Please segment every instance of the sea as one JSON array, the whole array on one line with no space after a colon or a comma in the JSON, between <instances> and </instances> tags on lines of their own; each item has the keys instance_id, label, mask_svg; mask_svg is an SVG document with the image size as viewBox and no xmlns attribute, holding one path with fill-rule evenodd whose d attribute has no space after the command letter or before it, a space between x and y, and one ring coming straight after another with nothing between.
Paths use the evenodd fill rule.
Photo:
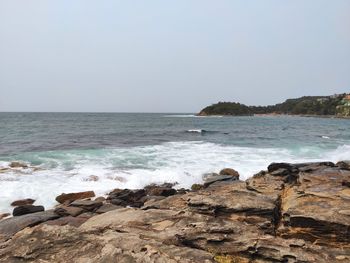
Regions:
<instances>
[{"instance_id":1,"label":"sea","mask_svg":"<svg viewBox=\"0 0 350 263\"><path fill-rule=\"evenodd\" d=\"M241 179L247 179L273 162L290 162L337 161L350 159L350 120L341 119L283 116L213 117L198 117L192 114L100 113L0 113L0 213L11 211L10 203L15 200L26 198L36 199L36 205L43 205L48 209L56 205L55 196L65 193L93 190L99 197L116 188L138 189L152 183L159 184L166 182L175 183L177 188L190 188L192 184L203 182L203 176L209 173L218 172L223 168L234 168L240 173ZM20 161L26 163L30 168L7 169L11 161Z\"/></svg>"}]
</instances>

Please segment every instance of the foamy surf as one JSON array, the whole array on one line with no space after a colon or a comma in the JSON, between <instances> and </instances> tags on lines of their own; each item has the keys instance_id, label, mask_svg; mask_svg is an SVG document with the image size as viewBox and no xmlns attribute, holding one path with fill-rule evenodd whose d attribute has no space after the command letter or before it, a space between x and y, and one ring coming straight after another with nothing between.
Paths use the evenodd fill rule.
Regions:
<instances>
[{"instance_id":1,"label":"foamy surf","mask_svg":"<svg viewBox=\"0 0 350 263\"><path fill-rule=\"evenodd\" d=\"M193 183L201 183L204 174L218 171L222 168L231 167L239 171L243 180L264 169L272 162L282 162L336 161L350 159L350 145L339 146L336 150L324 152L314 149L304 148L294 151L285 149L273 148L256 148L228 146L205 142L170 142L159 145L127 148L91 150L78 150L32 153L15 156L17 160L25 161L42 169L37 170L29 169L12 169L1 173L0 212L9 212L11 209L9 205L14 200L25 198L32 198L36 200L36 204L40 204L49 209L55 205L55 197L62 193L92 190L98 195L103 195L115 188L141 188L151 183L162 183L166 182L177 183L178 188L190 188ZM9 163L5 161L0 163L1 167L7 167Z\"/></svg>"}]
</instances>

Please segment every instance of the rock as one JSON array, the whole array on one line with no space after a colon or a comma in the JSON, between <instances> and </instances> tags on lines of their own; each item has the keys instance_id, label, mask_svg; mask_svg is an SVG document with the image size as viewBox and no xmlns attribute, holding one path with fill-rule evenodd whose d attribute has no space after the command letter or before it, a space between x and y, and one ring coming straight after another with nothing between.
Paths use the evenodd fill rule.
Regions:
<instances>
[{"instance_id":1,"label":"rock","mask_svg":"<svg viewBox=\"0 0 350 263\"><path fill-rule=\"evenodd\" d=\"M212 175L207 177L204 182L204 186L205 188L214 183L222 181L228 182L232 182L237 180L237 177L236 177L229 175L222 175L212 174Z\"/></svg>"},{"instance_id":2,"label":"rock","mask_svg":"<svg viewBox=\"0 0 350 263\"><path fill-rule=\"evenodd\" d=\"M0 214L0 220L4 219L5 218L10 216L12 214L8 213L2 213L4 214Z\"/></svg>"},{"instance_id":3,"label":"rock","mask_svg":"<svg viewBox=\"0 0 350 263\"><path fill-rule=\"evenodd\" d=\"M43 212L45 210L43 206L24 205L23 205L21 206L15 207L13 211L13 216L21 216L27 214L35 213L39 212Z\"/></svg>"},{"instance_id":4,"label":"rock","mask_svg":"<svg viewBox=\"0 0 350 263\"><path fill-rule=\"evenodd\" d=\"M21 230L27 227L31 227L46 221L55 219L59 217L57 214L53 213L53 211L44 211L46 212L41 212L30 214L25 215L18 217L14 217L6 219L0 221L0 241L2 240L6 240Z\"/></svg>"},{"instance_id":5,"label":"rock","mask_svg":"<svg viewBox=\"0 0 350 263\"><path fill-rule=\"evenodd\" d=\"M194 191L196 191L200 190L204 188L204 186L200 184L194 184L191 186L191 190Z\"/></svg>"},{"instance_id":6,"label":"rock","mask_svg":"<svg viewBox=\"0 0 350 263\"><path fill-rule=\"evenodd\" d=\"M36 201L32 199L27 198L29 199L23 199L15 201L11 203L11 206L20 206L27 205L31 205Z\"/></svg>"},{"instance_id":7,"label":"rock","mask_svg":"<svg viewBox=\"0 0 350 263\"><path fill-rule=\"evenodd\" d=\"M108 197L108 201L118 200L127 204L146 202L142 208L123 208L115 209L112 204L104 205L74 217L69 216L31 228L27 228L14 235L8 226L1 225L9 219L0 221L0 232L5 231L6 242L0 243L0 262L153 262L247 262L256 263L279 262L347 262L350 254L350 190L345 182L350 182L350 172L330 163L309 163L305 164L273 164L268 171L262 172L245 181L216 181L207 188L167 197L161 196L148 196L145 190L115 190ZM91 209L87 202L95 202L88 200L81 200L71 203L82 202ZM41 213L21 216L19 219ZM97 214L100 208L105 213Z\"/></svg>"},{"instance_id":8,"label":"rock","mask_svg":"<svg viewBox=\"0 0 350 263\"><path fill-rule=\"evenodd\" d=\"M75 217L79 215L84 212L84 209L79 207L69 206L67 206L63 205L58 207L53 211L57 214L61 216L71 216Z\"/></svg>"},{"instance_id":9,"label":"rock","mask_svg":"<svg viewBox=\"0 0 350 263\"><path fill-rule=\"evenodd\" d=\"M105 202L106 200L106 198L104 197L99 197L95 198L95 201L101 202Z\"/></svg>"},{"instance_id":10,"label":"rock","mask_svg":"<svg viewBox=\"0 0 350 263\"><path fill-rule=\"evenodd\" d=\"M177 193L177 191L171 187L167 186L163 186L151 185L145 187L146 193L147 195L154 196L165 196L165 197L173 195Z\"/></svg>"},{"instance_id":11,"label":"rock","mask_svg":"<svg viewBox=\"0 0 350 263\"><path fill-rule=\"evenodd\" d=\"M76 200L69 205L73 207L77 207L81 208L86 211L93 211L101 206L102 206L102 202L95 201L89 200Z\"/></svg>"},{"instance_id":12,"label":"rock","mask_svg":"<svg viewBox=\"0 0 350 263\"><path fill-rule=\"evenodd\" d=\"M139 190L135 190L123 189L125 190L119 189L115 189L115 190L111 192L108 196L107 200L108 200L113 204L118 206L122 206L127 207L125 206L137 207L141 207L144 203L140 200L147 194L145 190L143 189Z\"/></svg>"},{"instance_id":13,"label":"rock","mask_svg":"<svg viewBox=\"0 0 350 263\"><path fill-rule=\"evenodd\" d=\"M80 217L66 216L57 219L45 222L45 224L50 225L64 226L67 225L75 227L79 227L80 226L88 220L88 218Z\"/></svg>"},{"instance_id":14,"label":"rock","mask_svg":"<svg viewBox=\"0 0 350 263\"><path fill-rule=\"evenodd\" d=\"M28 165L26 163L18 161L15 161L11 162L9 166L12 168L28 168Z\"/></svg>"},{"instance_id":15,"label":"rock","mask_svg":"<svg viewBox=\"0 0 350 263\"><path fill-rule=\"evenodd\" d=\"M85 191L87 192L82 192L74 193L64 194L64 193L56 197L56 201L62 204L64 203L68 203L72 202L76 200L90 198L95 197L95 193L92 191Z\"/></svg>"},{"instance_id":16,"label":"rock","mask_svg":"<svg viewBox=\"0 0 350 263\"><path fill-rule=\"evenodd\" d=\"M96 210L96 213L99 214L105 213L110 211L118 209L123 208L122 206L118 206L111 204L105 204L103 205Z\"/></svg>"},{"instance_id":17,"label":"rock","mask_svg":"<svg viewBox=\"0 0 350 263\"><path fill-rule=\"evenodd\" d=\"M350 170L350 161L341 161L337 163L336 166L340 167L342 169L346 170Z\"/></svg>"},{"instance_id":18,"label":"rock","mask_svg":"<svg viewBox=\"0 0 350 263\"><path fill-rule=\"evenodd\" d=\"M239 173L235 170L230 168L226 168L222 170L221 170L219 174L222 175L230 175L236 178L237 181L239 178Z\"/></svg>"}]
</instances>

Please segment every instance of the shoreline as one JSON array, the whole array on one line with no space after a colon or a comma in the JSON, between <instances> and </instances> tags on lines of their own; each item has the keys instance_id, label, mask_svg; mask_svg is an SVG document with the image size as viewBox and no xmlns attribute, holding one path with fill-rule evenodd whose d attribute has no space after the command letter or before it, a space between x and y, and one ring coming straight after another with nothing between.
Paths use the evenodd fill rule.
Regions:
<instances>
[{"instance_id":1,"label":"shoreline","mask_svg":"<svg viewBox=\"0 0 350 263\"><path fill-rule=\"evenodd\" d=\"M289 258L296 261L309 262L345 262L350 259L349 233L350 221L349 201L350 191L350 161L343 161L335 164L331 162L301 163L297 164L283 163L272 163L263 171L244 181L239 180L239 175L234 169L224 169L219 173L208 176L203 184L192 185L192 189L173 189L174 184L152 185L137 190L115 189L108 194L107 198L95 196L93 192L86 192L63 194L55 198L60 204L55 209L44 211L28 212L34 206L26 203L34 200L16 200L22 202L17 211L18 216L0 220L0 262L10 262L16 259L29 259L29 262L44 261L64 262L73 261L95 262L127 259L131 262L145 262L161 261L166 262L259 262L263 260L267 262L284 261Z\"/></svg>"},{"instance_id":2,"label":"shoreline","mask_svg":"<svg viewBox=\"0 0 350 263\"><path fill-rule=\"evenodd\" d=\"M349 117L345 116L329 115L308 115L288 114L283 114L273 113L270 113L266 114L261 114L241 115L230 115L232 114L223 115L209 114L203 115L197 114L194 116L201 117L295 117L312 118L316 118L343 119L350 119L350 115Z\"/></svg>"}]
</instances>

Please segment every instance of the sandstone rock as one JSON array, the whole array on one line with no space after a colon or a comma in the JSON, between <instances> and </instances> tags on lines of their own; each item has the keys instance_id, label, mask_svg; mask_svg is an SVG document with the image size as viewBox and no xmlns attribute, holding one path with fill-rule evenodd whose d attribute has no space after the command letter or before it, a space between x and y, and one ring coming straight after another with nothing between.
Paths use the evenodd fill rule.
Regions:
<instances>
[{"instance_id":1,"label":"sandstone rock","mask_svg":"<svg viewBox=\"0 0 350 263\"><path fill-rule=\"evenodd\" d=\"M45 224L50 225L64 226L67 225L75 227L79 227L80 226L88 220L88 218L80 217L66 216L57 219L45 222Z\"/></svg>"},{"instance_id":2,"label":"sandstone rock","mask_svg":"<svg viewBox=\"0 0 350 263\"><path fill-rule=\"evenodd\" d=\"M93 212L87 212L75 217L64 217L48 223L56 226L43 224L22 230L5 243L0 243L0 262L193 262L244 262L248 263L285 262L348 262L350 253L349 236L350 222L350 189L344 182L350 182L350 171L328 163L286 164L272 164L268 171L262 172L245 181L216 181L207 188L196 191L164 197L152 198L139 190L115 190L109 196L108 201L118 200L127 203L143 202L147 198L142 209L134 208L121 208L97 215ZM10 225L2 226L5 220L0 221L0 231L8 231ZM79 219L88 221L76 228L80 223Z\"/></svg>"},{"instance_id":3,"label":"sandstone rock","mask_svg":"<svg viewBox=\"0 0 350 263\"><path fill-rule=\"evenodd\" d=\"M0 221L0 241L6 240L21 230L27 227L31 227L46 221L55 219L59 217L57 214L53 213L53 211L44 211L46 212L41 212L30 214L25 215L17 217L14 217L6 219Z\"/></svg>"},{"instance_id":4,"label":"sandstone rock","mask_svg":"<svg viewBox=\"0 0 350 263\"><path fill-rule=\"evenodd\" d=\"M2 213L4 214L0 214L0 220L4 219L5 218L10 216L12 214L8 213Z\"/></svg>"},{"instance_id":5,"label":"sandstone rock","mask_svg":"<svg viewBox=\"0 0 350 263\"><path fill-rule=\"evenodd\" d=\"M226 169L222 169L219 174L222 175L230 175L236 178L237 181L239 178L239 174L236 170L229 168L224 168Z\"/></svg>"},{"instance_id":6,"label":"sandstone rock","mask_svg":"<svg viewBox=\"0 0 350 263\"><path fill-rule=\"evenodd\" d=\"M237 179L238 178L230 175L220 175L214 174L212 175L207 177L204 182L204 186L205 188L214 183L222 181L229 182L236 181Z\"/></svg>"},{"instance_id":7,"label":"sandstone rock","mask_svg":"<svg viewBox=\"0 0 350 263\"><path fill-rule=\"evenodd\" d=\"M100 202L105 202L106 200L106 198L104 197L98 197L93 200Z\"/></svg>"},{"instance_id":8,"label":"sandstone rock","mask_svg":"<svg viewBox=\"0 0 350 263\"><path fill-rule=\"evenodd\" d=\"M56 201L62 204L67 202L68 203L72 202L76 200L90 198L95 197L95 193L92 191L85 191L87 192L82 192L74 193L64 194L64 193L56 197Z\"/></svg>"},{"instance_id":9,"label":"sandstone rock","mask_svg":"<svg viewBox=\"0 0 350 263\"><path fill-rule=\"evenodd\" d=\"M43 206L24 205L23 205L21 206L15 207L13 211L13 216L21 216L27 214L35 213L39 212L43 212L45 210Z\"/></svg>"},{"instance_id":10,"label":"sandstone rock","mask_svg":"<svg viewBox=\"0 0 350 263\"><path fill-rule=\"evenodd\" d=\"M177 192L176 190L170 187L157 186L155 185L156 186L151 186L145 187L145 188L147 195L154 196L170 196L176 194Z\"/></svg>"},{"instance_id":11,"label":"sandstone rock","mask_svg":"<svg viewBox=\"0 0 350 263\"><path fill-rule=\"evenodd\" d=\"M125 206L137 207L141 207L144 203L140 200L147 194L145 190L143 189L139 190L135 190L123 189L125 190L119 189L115 189L115 190L111 192L108 196L107 200L109 200L112 204L127 207Z\"/></svg>"},{"instance_id":12,"label":"sandstone rock","mask_svg":"<svg viewBox=\"0 0 350 263\"><path fill-rule=\"evenodd\" d=\"M200 184L193 184L191 187L191 189L192 191L196 191L200 190L204 188L204 185Z\"/></svg>"},{"instance_id":13,"label":"sandstone rock","mask_svg":"<svg viewBox=\"0 0 350 263\"><path fill-rule=\"evenodd\" d=\"M103 205L96 210L96 213L100 214L108 212L114 210L118 209L123 208L122 206L118 206L111 204L105 204Z\"/></svg>"},{"instance_id":14,"label":"sandstone rock","mask_svg":"<svg viewBox=\"0 0 350 263\"><path fill-rule=\"evenodd\" d=\"M346 170L350 170L350 161L341 161L337 163L336 166L340 167L342 169Z\"/></svg>"},{"instance_id":15,"label":"sandstone rock","mask_svg":"<svg viewBox=\"0 0 350 263\"><path fill-rule=\"evenodd\" d=\"M18 161L15 161L11 162L9 166L12 168L28 168L28 165L26 163Z\"/></svg>"},{"instance_id":16,"label":"sandstone rock","mask_svg":"<svg viewBox=\"0 0 350 263\"><path fill-rule=\"evenodd\" d=\"M57 214L61 216L71 216L75 217L79 215L84 212L84 209L82 208L71 206L67 206L63 205L58 207L53 211Z\"/></svg>"},{"instance_id":17,"label":"sandstone rock","mask_svg":"<svg viewBox=\"0 0 350 263\"><path fill-rule=\"evenodd\" d=\"M20 206L27 205L31 205L36 201L32 199L27 198L29 199L23 199L15 201L11 203L11 206Z\"/></svg>"},{"instance_id":18,"label":"sandstone rock","mask_svg":"<svg viewBox=\"0 0 350 263\"><path fill-rule=\"evenodd\" d=\"M78 207L83 209L84 210L89 211L93 211L101 206L102 206L102 202L95 201L89 200L76 200L69 205L73 207Z\"/></svg>"}]
</instances>

